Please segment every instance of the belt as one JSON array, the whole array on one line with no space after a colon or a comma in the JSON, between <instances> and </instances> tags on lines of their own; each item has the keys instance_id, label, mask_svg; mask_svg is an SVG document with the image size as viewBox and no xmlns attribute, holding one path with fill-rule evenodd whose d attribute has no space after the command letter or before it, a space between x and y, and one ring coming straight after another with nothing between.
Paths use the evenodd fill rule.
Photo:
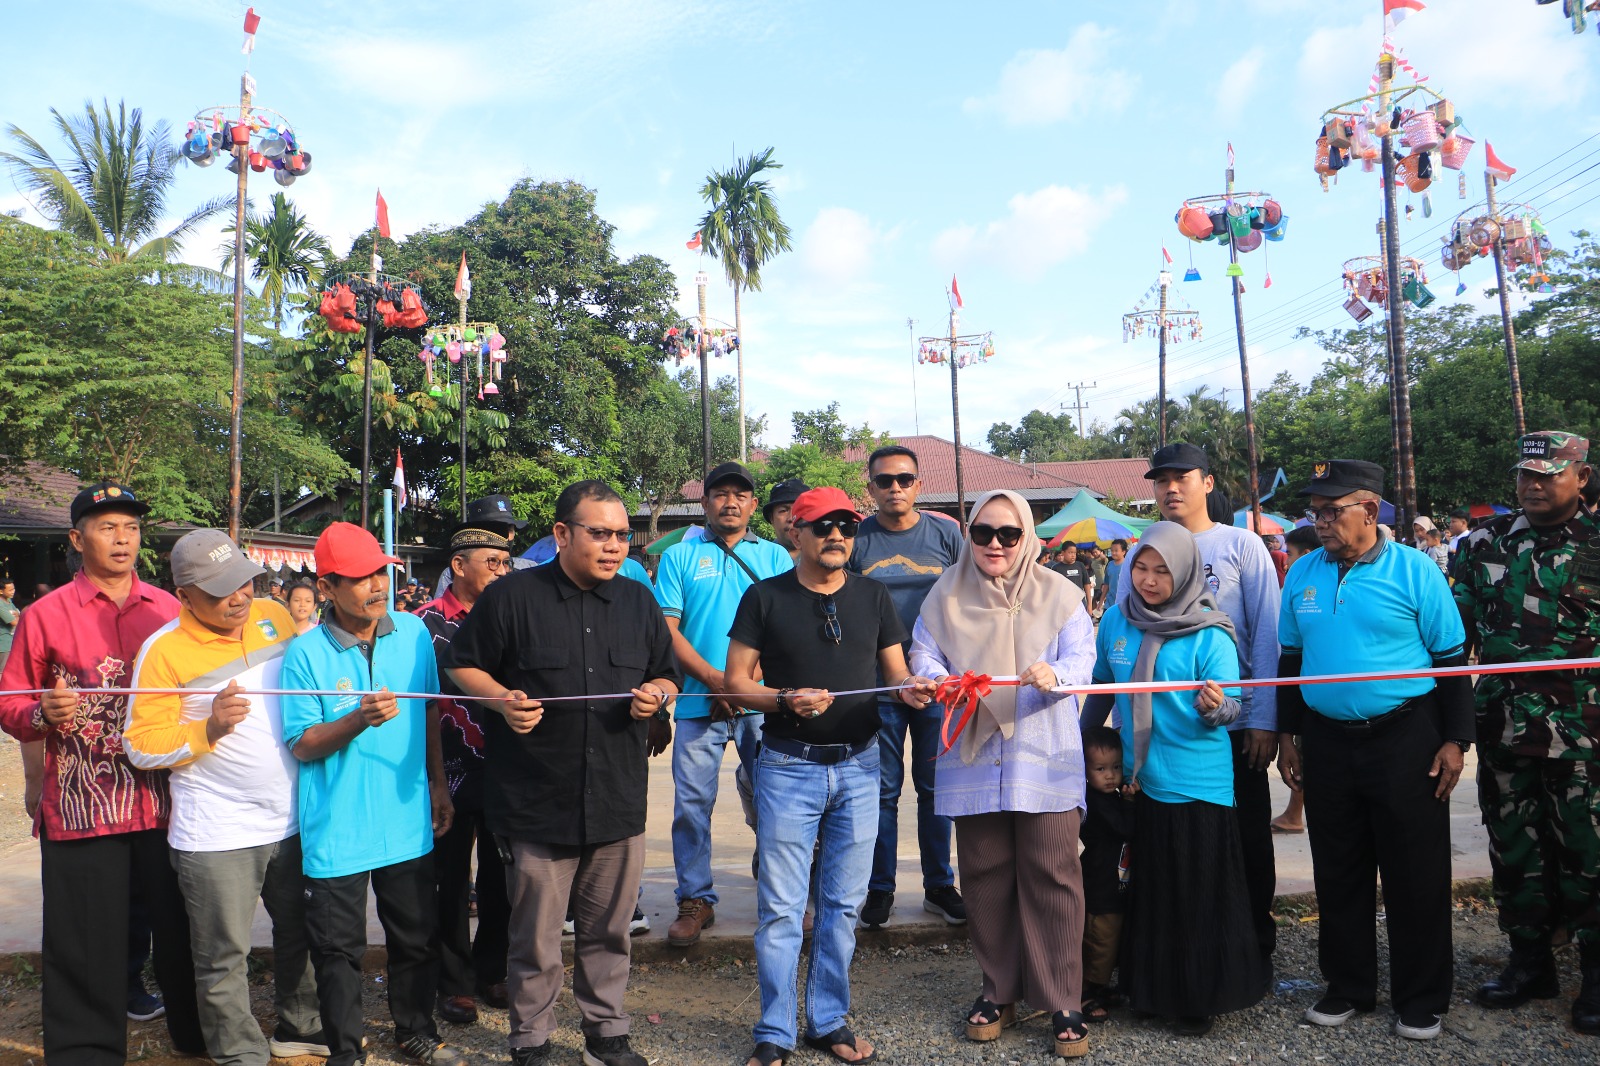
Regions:
<instances>
[{"instance_id":1,"label":"belt","mask_svg":"<svg viewBox=\"0 0 1600 1066\"><path fill-rule=\"evenodd\" d=\"M762 738L762 747L775 752L819 764L835 764L860 755L878 740L875 736L856 744L810 744L789 738L767 735Z\"/></svg>"},{"instance_id":2,"label":"belt","mask_svg":"<svg viewBox=\"0 0 1600 1066\"><path fill-rule=\"evenodd\" d=\"M1412 711L1425 699L1431 699L1431 693L1426 697L1412 698L1390 712L1368 719L1337 719L1318 714L1324 722L1346 736L1374 737L1385 733L1408 718Z\"/></svg>"}]
</instances>

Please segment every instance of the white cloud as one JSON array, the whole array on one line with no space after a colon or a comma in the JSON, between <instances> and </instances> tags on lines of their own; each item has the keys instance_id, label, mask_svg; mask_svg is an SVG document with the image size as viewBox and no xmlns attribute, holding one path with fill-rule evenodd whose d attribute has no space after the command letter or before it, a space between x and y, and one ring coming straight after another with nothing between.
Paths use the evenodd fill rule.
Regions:
<instances>
[{"instance_id":1,"label":"white cloud","mask_svg":"<svg viewBox=\"0 0 1600 1066\"><path fill-rule=\"evenodd\" d=\"M821 209L801 237L797 249L800 264L815 279L832 283L860 281L866 276L872 264L874 250L880 235L866 215L848 208L829 207Z\"/></svg>"},{"instance_id":2,"label":"white cloud","mask_svg":"<svg viewBox=\"0 0 1600 1066\"><path fill-rule=\"evenodd\" d=\"M1018 52L1003 67L995 91L987 96L966 99L963 110L971 114L997 113L1009 125L1048 125L1076 116L1093 107L1101 111L1117 111L1125 105L1138 81L1134 75L1109 65L1105 55L1115 36L1114 32L1089 22L1078 28L1062 49L1029 49Z\"/></svg>"},{"instance_id":3,"label":"white cloud","mask_svg":"<svg viewBox=\"0 0 1600 1066\"><path fill-rule=\"evenodd\" d=\"M1264 50L1258 47L1249 50L1225 70L1219 81L1217 92L1217 115L1224 122L1234 122L1244 114L1248 106L1256 102L1256 95L1265 56Z\"/></svg>"},{"instance_id":4,"label":"white cloud","mask_svg":"<svg viewBox=\"0 0 1600 1066\"><path fill-rule=\"evenodd\" d=\"M636 237L651 230L659 219L661 212L659 206L650 204L636 204L607 208L604 213L605 218L615 226L619 234L630 237Z\"/></svg>"},{"instance_id":5,"label":"white cloud","mask_svg":"<svg viewBox=\"0 0 1600 1066\"><path fill-rule=\"evenodd\" d=\"M1127 190L1121 185L1109 187L1097 193L1068 186L1050 185L1036 191L1014 195L1009 202L1009 214L982 227L965 224L952 227L939 234L932 243L935 256L945 265L965 265L978 261L1003 268L1019 276L1030 279L1087 249L1096 230L1127 200Z\"/></svg>"}]
</instances>

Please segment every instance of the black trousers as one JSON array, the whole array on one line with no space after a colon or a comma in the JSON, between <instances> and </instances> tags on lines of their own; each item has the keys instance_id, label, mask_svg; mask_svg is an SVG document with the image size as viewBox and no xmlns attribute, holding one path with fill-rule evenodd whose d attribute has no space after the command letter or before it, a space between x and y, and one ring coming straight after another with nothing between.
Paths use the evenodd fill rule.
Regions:
<instances>
[{"instance_id":1,"label":"black trousers","mask_svg":"<svg viewBox=\"0 0 1600 1066\"><path fill-rule=\"evenodd\" d=\"M435 840L434 860L438 895L437 937L439 960L439 994L445 996L471 996L477 988L504 982L507 974L509 905L505 869L481 811L464 811L458 808L450 831ZM478 922L476 937L472 935L468 910L472 855L475 846L478 860L477 890Z\"/></svg>"},{"instance_id":2,"label":"black trousers","mask_svg":"<svg viewBox=\"0 0 1600 1066\"><path fill-rule=\"evenodd\" d=\"M186 912L163 830L151 830L56 842L41 836L41 882L43 897L43 1018L45 1058L53 1066L119 1066L127 1060L129 904L132 883L139 885L152 935L155 976L166 1006L166 1027L176 1050L204 1053L206 1046L198 1018Z\"/></svg>"},{"instance_id":3,"label":"black trousers","mask_svg":"<svg viewBox=\"0 0 1600 1066\"><path fill-rule=\"evenodd\" d=\"M328 1066L351 1066L360 1056L363 1030L361 962L367 947L367 891L370 880L387 949L387 994L397 1045L421 1034L437 1041L438 1032L432 1014L436 982L436 958L431 949L437 915L431 853L375 870L331 878L306 878L306 925L311 958L315 969L324 1031L330 1051Z\"/></svg>"},{"instance_id":4,"label":"black trousers","mask_svg":"<svg viewBox=\"0 0 1600 1066\"><path fill-rule=\"evenodd\" d=\"M1448 804L1435 798L1436 780L1427 776L1432 759L1443 742L1430 706L1413 710L1376 736L1356 735L1313 713L1304 728L1302 760L1314 877L1320 911L1319 956L1329 995L1366 1008L1375 1005L1377 990L1376 878L1381 872L1390 952L1390 995L1395 1011L1446 1012L1453 981L1451 910L1451 861Z\"/></svg>"},{"instance_id":5,"label":"black trousers","mask_svg":"<svg viewBox=\"0 0 1600 1066\"><path fill-rule=\"evenodd\" d=\"M1272 913L1276 884L1275 854L1270 823L1273 813L1267 768L1252 769L1245 758L1243 730L1230 733L1233 760L1235 808L1252 924L1263 958L1270 958L1275 949L1277 928Z\"/></svg>"}]
</instances>

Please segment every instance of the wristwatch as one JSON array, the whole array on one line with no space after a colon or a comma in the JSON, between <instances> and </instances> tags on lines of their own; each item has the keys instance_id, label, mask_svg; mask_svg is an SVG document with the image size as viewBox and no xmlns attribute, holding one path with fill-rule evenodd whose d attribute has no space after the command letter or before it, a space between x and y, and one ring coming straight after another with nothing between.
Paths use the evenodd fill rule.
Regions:
<instances>
[{"instance_id":1,"label":"wristwatch","mask_svg":"<svg viewBox=\"0 0 1600 1066\"><path fill-rule=\"evenodd\" d=\"M1469 751L1472 745L1471 741L1452 739L1451 742L1458 746L1463 753L1464 754Z\"/></svg>"},{"instance_id":2,"label":"wristwatch","mask_svg":"<svg viewBox=\"0 0 1600 1066\"><path fill-rule=\"evenodd\" d=\"M789 703L788 697L795 690L792 688L780 688L776 694L775 699L776 708L779 713L795 713Z\"/></svg>"}]
</instances>

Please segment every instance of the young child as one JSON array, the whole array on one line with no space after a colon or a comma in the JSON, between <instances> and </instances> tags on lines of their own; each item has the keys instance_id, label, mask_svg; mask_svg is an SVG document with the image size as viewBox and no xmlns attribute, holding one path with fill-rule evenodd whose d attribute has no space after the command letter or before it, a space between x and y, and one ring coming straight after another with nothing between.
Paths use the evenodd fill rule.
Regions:
<instances>
[{"instance_id":1,"label":"young child","mask_svg":"<svg viewBox=\"0 0 1600 1066\"><path fill-rule=\"evenodd\" d=\"M1117 730L1099 725L1085 730L1083 744L1087 788L1086 797L1087 814L1079 834L1084 847L1081 862L1087 915L1083 939L1084 963L1084 1017L1092 1023L1107 1020L1109 1008L1117 1003L1110 987L1118 956L1125 905L1128 865L1128 841L1132 825L1132 805L1123 795L1123 761L1121 737Z\"/></svg>"}]
</instances>

